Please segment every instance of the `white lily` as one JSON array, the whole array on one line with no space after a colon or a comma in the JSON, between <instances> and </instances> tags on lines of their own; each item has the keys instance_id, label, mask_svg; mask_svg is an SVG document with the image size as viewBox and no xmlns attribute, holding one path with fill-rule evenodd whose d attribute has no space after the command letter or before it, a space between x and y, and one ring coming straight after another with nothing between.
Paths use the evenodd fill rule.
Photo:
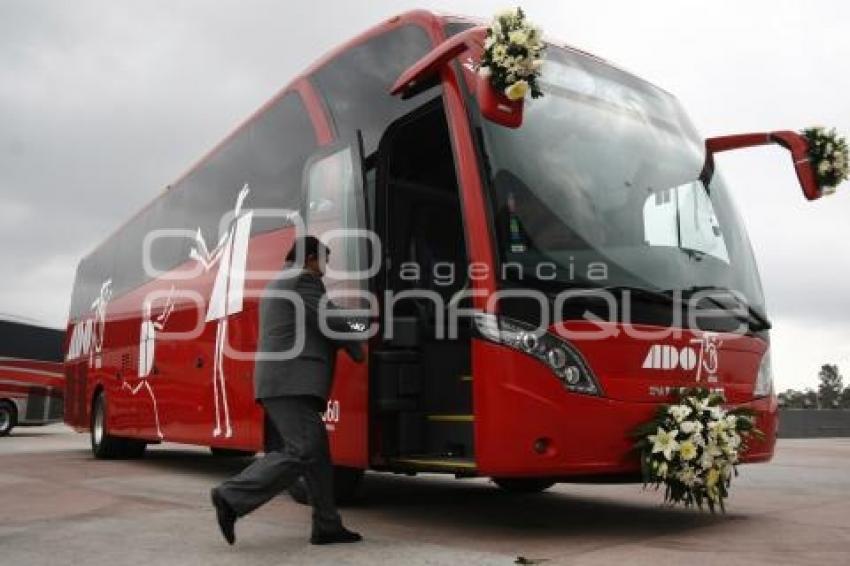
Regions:
<instances>
[{"instance_id":1,"label":"white lily","mask_svg":"<svg viewBox=\"0 0 850 566\"><path fill-rule=\"evenodd\" d=\"M703 431L703 426L700 421L692 420L685 420L681 422L679 427L682 432L686 434L694 434Z\"/></svg>"},{"instance_id":2,"label":"white lily","mask_svg":"<svg viewBox=\"0 0 850 566\"><path fill-rule=\"evenodd\" d=\"M681 423L685 419L692 413L692 409L686 405L674 405L669 408L668 412L674 419L677 423Z\"/></svg>"},{"instance_id":3,"label":"white lily","mask_svg":"<svg viewBox=\"0 0 850 566\"><path fill-rule=\"evenodd\" d=\"M647 438L653 443L652 453L662 453L667 460L671 460L674 452L678 450L680 444L676 441L677 431L667 431L658 426L656 435L651 435Z\"/></svg>"}]
</instances>

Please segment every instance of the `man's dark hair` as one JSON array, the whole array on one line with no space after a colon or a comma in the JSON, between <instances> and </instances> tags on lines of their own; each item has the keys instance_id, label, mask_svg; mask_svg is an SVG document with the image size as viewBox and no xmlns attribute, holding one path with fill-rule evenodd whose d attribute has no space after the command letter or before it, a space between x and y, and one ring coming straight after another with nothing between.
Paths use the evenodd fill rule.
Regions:
<instances>
[{"instance_id":1,"label":"man's dark hair","mask_svg":"<svg viewBox=\"0 0 850 566\"><path fill-rule=\"evenodd\" d=\"M314 236L308 235L296 238L291 249L286 256L285 261L290 262L296 261L299 249L303 249L303 261L305 261L311 256L320 257L320 252L326 259L329 253L330 249Z\"/></svg>"}]
</instances>

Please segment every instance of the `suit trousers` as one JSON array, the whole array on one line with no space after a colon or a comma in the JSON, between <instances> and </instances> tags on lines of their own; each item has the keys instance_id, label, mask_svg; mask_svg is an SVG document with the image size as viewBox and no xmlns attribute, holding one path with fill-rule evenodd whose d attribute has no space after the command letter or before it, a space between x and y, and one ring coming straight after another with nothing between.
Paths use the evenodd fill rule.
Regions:
<instances>
[{"instance_id":1,"label":"suit trousers","mask_svg":"<svg viewBox=\"0 0 850 566\"><path fill-rule=\"evenodd\" d=\"M330 531L341 527L341 520L334 501L333 486L333 472L326 429L320 411L324 409L324 403L318 397L306 396L288 396L261 399L268 419L273 426L279 441L267 445L265 456L256 460L236 476L222 483L217 491L240 517L246 515L289 487L302 476L305 480L313 507L313 531Z\"/></svg>"}]
</instances>

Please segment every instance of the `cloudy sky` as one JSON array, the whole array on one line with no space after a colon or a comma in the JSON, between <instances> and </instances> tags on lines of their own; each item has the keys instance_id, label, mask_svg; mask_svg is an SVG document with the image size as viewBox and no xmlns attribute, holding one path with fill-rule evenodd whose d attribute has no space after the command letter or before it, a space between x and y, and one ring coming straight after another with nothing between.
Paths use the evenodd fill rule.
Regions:
<instances>
[{"instance_id":1,"label":"cloudy sky","mask_svg":"<svg viewBox=\"0 0 850 566\"><path fill-rule=\"evenodd\" d=\"M509 4L503 1L347 1L271 2L254 0L121 2L2 0L0 4L0 293L0 311L64 327L76 262L310 62L337 44L385 18L416 6L484 17ZM839 0L804 3L798 1L626 2L548 2L527 0L521 4L548 35L606 58L678 95L705 136L830 124L850 135L850 3ZM720 156L719 161L750 231L774 325L774 363L778 388L815 386L818 365L834 361L850 372L850 253L850 183L832 197L812 204L803 201L786 152L777 148L760 148Z\"/></svg>"}]
</instances>

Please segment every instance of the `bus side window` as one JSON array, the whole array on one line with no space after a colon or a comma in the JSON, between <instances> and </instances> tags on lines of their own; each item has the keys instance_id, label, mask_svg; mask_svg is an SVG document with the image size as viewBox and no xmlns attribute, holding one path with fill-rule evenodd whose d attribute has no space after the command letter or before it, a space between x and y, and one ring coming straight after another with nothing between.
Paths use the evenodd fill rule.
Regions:
<instances>
[{"instance_id":1,"label":"bus side window","mask_svg":"<svg viewBox=\"0 0 850 566\"><path fill-rule=\"evenodd\" d=\"M330 267L333 272L327 274L325 279L329 290L360 290L366 288L366 281L358 278L356 272L365 270L367 261L365 250L366 241L362 235L352 231L365 230L364 198L356 176L360 174L359 170L355 171L353 152L349 146L313 161L306 174L306 224L308 233L317 236L331 248ZM346 306L356 307L359 302L338 297L335 301Z\"/></svg>"},{"instance_id":2,"label":"bus side window","mask_svg":"<svg viewBox=\"0 0 850 566\"><path fill-rule=\"evenodd\" d=\"M352 135L358 130L362 133L364 154L369 155L376 150L380 139L389 125L427 100L439 94L439 87L432 88L429 93L406 99L389 94L390 88L404 71L432 49L433 45L426 30L415 24L405 24L346 49L313 73L310 79L322 98L332 118L338 137L343 138Z\"/></svg>"}]
</instances>

